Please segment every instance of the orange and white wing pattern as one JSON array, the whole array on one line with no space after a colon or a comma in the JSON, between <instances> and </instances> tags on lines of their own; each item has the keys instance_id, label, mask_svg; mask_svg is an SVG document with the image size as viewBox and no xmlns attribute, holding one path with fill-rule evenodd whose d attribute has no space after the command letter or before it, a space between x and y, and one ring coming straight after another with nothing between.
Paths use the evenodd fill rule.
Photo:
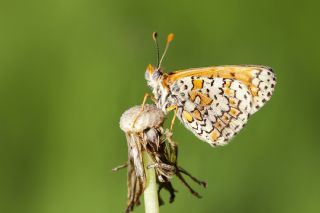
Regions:
<instances>
[{"instance_id":1,"label":"orange and white wing pattern","mask_svg":"<svg viewBox=\"0 0 320 213\"><path fill-rule=\"evenodd\" d=\"M163 83L170 89L170 94L168 98L174 100L178 108L177 115L181 122L199 138L214 146L227 144L233 136L239 132L247 122L249 116L254 113L268 101L272 95L276 83L273 71L269 67L254 65L231 65L229 66L223 66L193 69L171 73L165 78Z\"/></svg>"}]
</instances>

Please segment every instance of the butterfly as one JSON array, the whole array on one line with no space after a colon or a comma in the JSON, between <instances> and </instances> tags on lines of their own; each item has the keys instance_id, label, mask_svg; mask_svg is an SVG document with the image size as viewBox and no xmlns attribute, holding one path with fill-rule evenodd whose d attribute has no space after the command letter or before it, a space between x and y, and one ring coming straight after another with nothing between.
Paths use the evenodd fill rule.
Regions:
<instances>
[{"instance_id":1,"label":"butterfly","mask_svg":"<svg viewBox=\"0 0 320 213\"><path fill-rule=\"evenodd\" d=\"M145 77L149 86L151 87L156 106L166 113L173 110L175 113L171 125L171 131L176 116L181 121L183 125L193 133L200 139L208 143L212 146L218 146L227 144L246 124L249 117L260 109L272 96L276 83L275 75L273 71L270 67L259 65L233 65L215 66L182 70L169 73L164 73L160 67L169 46L173 39L174 35L168 34L165 51L159 61L159 51L156 32L152 35L158 51L158 65L155 67L149 64L145 73Z\"/></svg>"}]
</instances>

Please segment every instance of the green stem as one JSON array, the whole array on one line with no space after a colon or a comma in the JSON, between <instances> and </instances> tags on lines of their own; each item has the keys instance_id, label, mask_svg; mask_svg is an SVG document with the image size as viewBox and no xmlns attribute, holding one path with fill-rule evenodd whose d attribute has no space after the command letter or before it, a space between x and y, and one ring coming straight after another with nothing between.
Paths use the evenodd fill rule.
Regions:
<instances>
[{"instance_id":1,"label":"green stem","mask_svg":"<svg viewBox=\"0 0 320 213\"><path fill-rule=\"evenodd\" d=\"M145 213L159 213L159 209L158 194L157 189L156 176L154 168L149 168L148 170L147 166L154 163L153 161L146 151L143 151L143 160L146 177L146 187L144 191L144 193Z\"/></svg>"}]
</instances>

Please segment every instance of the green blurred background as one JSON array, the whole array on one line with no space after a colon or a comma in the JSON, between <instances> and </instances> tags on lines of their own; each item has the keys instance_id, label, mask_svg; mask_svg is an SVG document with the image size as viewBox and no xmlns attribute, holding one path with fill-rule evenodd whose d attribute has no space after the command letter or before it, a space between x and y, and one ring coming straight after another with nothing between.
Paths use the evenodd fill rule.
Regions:
<instances>
[{"instance_id":1,"label":"green blurred background","mask_svg":"<svg viewBox=\"0 0 320 213\"><path fill-rule=\"evenodd\" d=\"M162 48L167 33L174 32L175 38L164 63L164 69L168 71L192 67L228 64L265 64L275 69L278 81L274 96L268 104L252 117L245 129L227 146L215 149L200 141L177 121L174 130L174 139L179 143L180 149L179 163L196 176L208 181L209 186L206 190L193 185L204 197L199 200L187 192L180 182L173 180L178 191L175 203L161 207L161 212L217 212L221 213L320 212L320 142L317 134L319 126L319 50L320 46L319 5L314 1L255 1L251 0L235 1L144 1L58 0L54 1L10 1L0 3L0 149L0 212L42 213L123 212L126 202L126 170L112 174L111 168L127 160L127 147L125 137L119 128L119 118L126 109L140 103L145 92L150 92L143 77L147 63L155 63L155 51L151 36L151 31L159 31ZM143 212L143 205L134 211ZM163 196L167 201L168 195L163 192Z\"/></svg>"}]
</instances>

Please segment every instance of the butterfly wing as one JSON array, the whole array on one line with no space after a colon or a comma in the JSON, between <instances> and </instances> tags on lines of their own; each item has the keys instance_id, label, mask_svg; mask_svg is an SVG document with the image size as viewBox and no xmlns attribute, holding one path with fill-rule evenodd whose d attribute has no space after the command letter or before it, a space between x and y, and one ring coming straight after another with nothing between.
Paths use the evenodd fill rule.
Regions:
<instances>
[{"instance_id":1,"label":"butterfly wing","mask_svg":"<svg viewBox=\"0 0 320 213\"><path fill-rule=\"evenodd\" d=\"M194 68L186 70L178 71L172 73L164 80L164 84L170 87L179 80L186 77L191 77L218 78L223 78L237 80L247 87L252 96L252 105L253 103L251 114L255 112L265 104L271 97L273 93L276 82L276 79L273 70L269 67L264 66L260 65L227 65L225 66L219 66L200 68Z\"/></svg>"},{"instance_id":2,"label":"butterfly wing","mask_svg":"<svg viewBox=\"0 0 320 213\"><path fill-rule=\"evenodd\" d=\"M271 97L275 83L274 75L270 68L259 66L252 66L244 65L242 66L227 66L193 69L169 74L165 81L170 89L171 95L175 100L178 110L177 116L185 126L201 139L212 145L226 145L232 137L239 132L246 123L249 116L258 110Z\"/></svg>"}]
</instances>

